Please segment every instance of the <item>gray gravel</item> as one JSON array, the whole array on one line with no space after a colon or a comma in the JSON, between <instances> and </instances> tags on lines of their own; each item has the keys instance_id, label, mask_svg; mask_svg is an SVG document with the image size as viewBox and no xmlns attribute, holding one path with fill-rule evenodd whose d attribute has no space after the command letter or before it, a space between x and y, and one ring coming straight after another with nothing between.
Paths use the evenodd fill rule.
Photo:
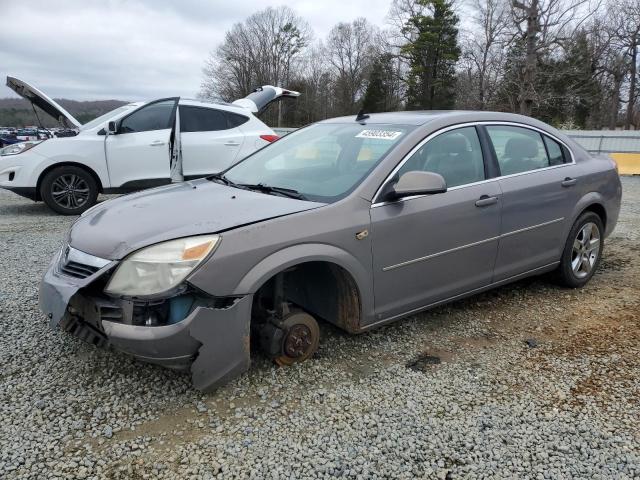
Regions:
<instances>
[{"instance_id":1,"label":"gray gravel","mask_svg":"<svg viewBox=\"0 0 640 480\"><path fill-rule=\"evenodd\" d=\"M624 178L624 203L618 228L608 242L600 271L583 291L560 290L545 278L531 279L411 318L368 334L352 337L326 325L319 354L306 364L280 369L258 356L250 372L209 396L192 390L187 376L136 362L120 354L95 349L61 333L50 331L37 306L37 284L73 219L54 216L43 206L0 191L0 422L0 478L356 478L640 478L640 299L637 294L640 283L640 177ZM440 358L417 361L423 355Z\"/></svg>"}]
</instances>

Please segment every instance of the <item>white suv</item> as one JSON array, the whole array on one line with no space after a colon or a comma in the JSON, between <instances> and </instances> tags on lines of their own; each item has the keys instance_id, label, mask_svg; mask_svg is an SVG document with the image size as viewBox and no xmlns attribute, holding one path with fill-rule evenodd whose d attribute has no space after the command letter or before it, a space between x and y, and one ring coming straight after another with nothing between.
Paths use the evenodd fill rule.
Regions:
<instances>
[{"instance_id":1,"label":"white suv","mask_svg":"<svg viewBox=\"0 0 640 480\"><path fill-rule=\"evenodd\" d=\"M183 180L187 180L217 173L278 138L276 133L254 116L271 102L283 97L297 97L300 93L267 85L232 103L210 103L176 97L124 105L92 121L82 125L57 103L37 89L16 78L7 77L7 86L55 118L66 127L79 129L78 135L72 137L54 138L39 142L27 142L11 145L0 150L0 187L36 201L41 200L58 213L71 215L80 214L95 203L98 193L124 193Z\"/></svg>"}]
</instances>

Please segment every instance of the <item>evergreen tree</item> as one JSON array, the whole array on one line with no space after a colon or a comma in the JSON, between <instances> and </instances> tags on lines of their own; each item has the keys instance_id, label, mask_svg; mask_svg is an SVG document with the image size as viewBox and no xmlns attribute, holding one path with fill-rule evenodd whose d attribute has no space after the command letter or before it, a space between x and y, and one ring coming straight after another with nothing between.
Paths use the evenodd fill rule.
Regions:
<instances>
[{"instance_id":1,"label":"evergreen tree","mask_svg":"<svg viewBox=\"0 0 640 480\"><path fill-rule=\"evenodd\" d=\"M362 108L368 113L388 111L394 109L393 86L393 73L392 56L389 54L384 54L375 59L371 66L369 78L363 101Z\"/></svg>"},{"instance_id":2,"label":"evergreen tree","mask_svg":"<svg viewBox=\"0 0 640 480\"><path fill-rule=\"evenodd\" d=\"M421 11L409 17L404 28L406 33L410 31L414 33L415 39L404 46L401 51L409 60L408 92L407 99L408 107L415 109L443 109L450 108L454 105L455 97L455 66L461 53L458 43L458 18L453 11L452 2L448 0L415 0L416 4L426 7Z\"/></svg>"}]
</instances>

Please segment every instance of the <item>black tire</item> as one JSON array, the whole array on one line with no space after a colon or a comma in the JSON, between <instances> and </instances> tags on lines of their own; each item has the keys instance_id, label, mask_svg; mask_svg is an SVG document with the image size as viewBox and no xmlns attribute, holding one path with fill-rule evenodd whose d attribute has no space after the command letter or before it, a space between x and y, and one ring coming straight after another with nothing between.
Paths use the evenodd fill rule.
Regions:
<instances>
[{"instance_id":1,"label":"black tire","mask_svg":"<svg viewBox=\"0 0 640 480\"><path fill-rule=\"evenodd\" d=\"M86 170L80 167L72 166L61 166L53 169L46 174L42 181L40 188L40 193L42 200L46 203L49 208L62 215L79 215L96 203L98 192L98 186L93 176Z\"/></svg>"},{"instance_id":2,"label":"black tire","mask_svg":"<svg viewBox=\"0 0 640 480\"><path fill-rule=\"evenodd\" d=\"M604 245L604 228L601 217L593 212L588 211L582 214L575 222L570 232L565 245L558 270L558 280L563 285L572 288L581 288L591 279L597 269L601 259ZM591 229L592 235L588 241L591 246L587 248L580 239L586 238L582 229L589 230L588 225L592 225ZM597 244L593 243L593 237L597 235ZM594 226L598 232L593 231ZM578 265L578 271L576 271L576 265Z\"/></svg>"}]
</instances>

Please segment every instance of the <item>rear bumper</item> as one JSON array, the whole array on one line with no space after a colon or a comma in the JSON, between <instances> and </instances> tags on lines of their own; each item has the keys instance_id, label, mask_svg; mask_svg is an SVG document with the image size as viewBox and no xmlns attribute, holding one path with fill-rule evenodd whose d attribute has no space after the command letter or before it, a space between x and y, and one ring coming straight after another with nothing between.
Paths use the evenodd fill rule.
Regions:
<instances>
[{"instance_id":1,"label":"rear bumper","mask_svg":"<svg viewBox=\"0 0 640 480\"><path fill-rule=\"evenodd\" d=\"M190 370L194 387L204 391L211 390L247 370L250 364L249 333L252 295L236 298L228 307L197 306L181 320L168 325L158 326L148 326L128 324L127 305L92 293L91 284L116 265L114 261L86 279L71 278L60 273L57 268L58 254L52 262L41 283L39 296L40 308L49 317L51 328L60 328L85 341L99 347L112 348L130 355L140 360L174 369Z\"/></svg>"}]
</instances>

